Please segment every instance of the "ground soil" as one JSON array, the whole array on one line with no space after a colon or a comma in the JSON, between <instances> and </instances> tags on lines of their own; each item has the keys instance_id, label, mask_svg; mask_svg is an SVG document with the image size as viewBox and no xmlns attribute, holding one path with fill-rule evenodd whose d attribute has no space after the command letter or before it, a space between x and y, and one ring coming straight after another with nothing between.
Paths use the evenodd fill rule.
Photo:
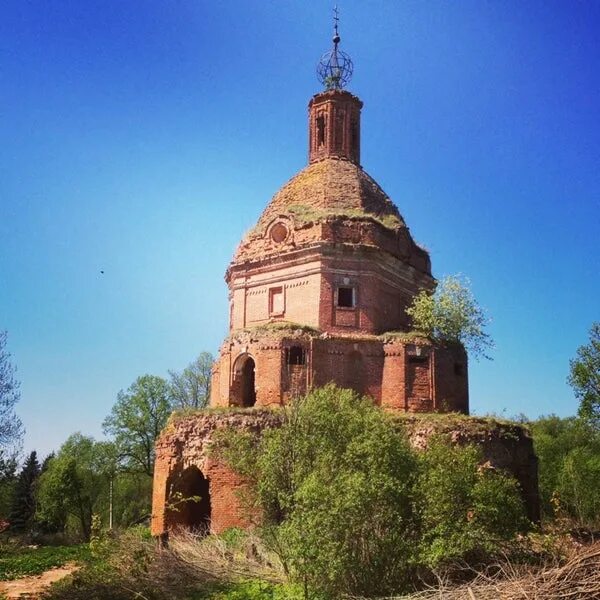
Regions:
<instances>
[{"instance_id":1,"label":"ground soil","mask_svg":"<svg viewBox=\"0 0 600 600\"><path fill-rule=\"evenodd\" d=\"M10 581L4 581L0 582L0 594L9 600L22 599L36 600L44 590L45 590L53 583L76 571L79 567L74 563L67 563L65 565L51 569L39 575L25 577Z\"/></svg>"}]
</instances>

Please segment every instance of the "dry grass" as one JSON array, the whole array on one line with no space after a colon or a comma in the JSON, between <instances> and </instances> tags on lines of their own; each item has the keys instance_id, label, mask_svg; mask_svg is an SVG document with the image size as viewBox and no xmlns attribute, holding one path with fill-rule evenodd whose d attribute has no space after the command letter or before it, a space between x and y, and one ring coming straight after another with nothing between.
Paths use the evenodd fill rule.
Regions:
<instances>
[{"instance_id":1,"label":"dry grass","mask_svg":"<svg viewBox=\"0 0 600 600\"><path fill-rule=\"evenodd\" d=\"M244 534L237 543L232 544L217 536L203 536L184 530L170 538L168 552L186 567L198 572L204 572L206 576L223 581L232 581L248 579L258 579L272 583L279 583L285 580L281 565L275 556L266 550L262 541L257 537L250 534Z\"/></svg>"},{"instance_id":2,"label":"dry grass","mask_svg":"<svg viewBox=\"0 0 600 600\"><path fill-rule=\"evenodd\" d=\"M276 560L268 554L259 540L250 535L240 535L235 539L226 541L219 537L210 535L206 536L183 531L175 535L171 535L168 546L159 546L154 539L143 539L138 535L126 532L114 540L110 541L103 551L103 558L99 557L89 565L48 590L43 597L48 600L161 600L188 600L192 597L211 597L207 593L212 589L253 579L276 583L283 581L284 577Z\"/></svg>"},{"instance_id":3,"label":"dry grass","mask_svg":"<svg viewBox=\"0 0 600 600\"><path fill-rule=\"evenodd\" d=\"M562 564L550 564L543 567L515 566L508 562L490 567L484 571L477 572L474 579L467 584L456 585L441 575L436 583L419 592L410 595L394 597L387 600L589 600L600 599L600 543L595 543L574 553Z\"/></svg>"}]
</instances>

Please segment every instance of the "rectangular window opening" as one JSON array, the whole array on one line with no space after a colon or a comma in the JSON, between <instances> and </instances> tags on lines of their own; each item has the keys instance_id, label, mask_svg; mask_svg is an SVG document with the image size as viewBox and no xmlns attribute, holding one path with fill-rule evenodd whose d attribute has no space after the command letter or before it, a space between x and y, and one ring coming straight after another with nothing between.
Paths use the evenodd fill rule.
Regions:
<instances>
[{"instance_id":1,"label":"rectangular window opening","mask_svg":"<svg viewBox=\"0 0 600 600\"><path fill-rule=\"evenodd\" d=\"M344 308L353 308L355 305L355 291L353 287L339 287L337 291L337 306Z\"/></svg>"},{"instance_id":2,"label":"rectangular window opening","mask_svg":"<svg viewBox=\"0 0 600 600\"><path fill-rule=\"evenodd\" d=\"M428 360L428 356L422 355L411 355L413 356L409 356L409 363L418 364L423 364L427 362Z\"/></svg>"},{"instance_id":3,"label":"rectangular window opening","mask_svg":"<svg viewBox=\"0 0 600 600\"><path fill-rule=\"evenodd\" d=\"M286 349L286 363L289 365L306 365L306 351L304 348L297 346L293 346Z\"/></svg>"},{"instance_id":4,"label":"rectangular window opening","mask_svg":"<svg viewBox=\"0 0 600 600\"><path fill-rule=\"evenodd\" d=\"M269 291L269 315L273 316L282 315L284 312L284 298L283 287L278 287L276 288L271 288Z\"/></svg>"}]
</instances>

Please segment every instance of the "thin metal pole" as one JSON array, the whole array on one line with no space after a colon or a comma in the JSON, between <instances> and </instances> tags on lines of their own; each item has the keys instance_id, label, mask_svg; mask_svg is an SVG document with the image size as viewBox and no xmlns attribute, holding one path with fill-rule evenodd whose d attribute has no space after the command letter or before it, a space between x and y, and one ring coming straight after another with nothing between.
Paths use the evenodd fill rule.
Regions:
<instances>
[{"instance_id":1,"label":"thin metal pole","mask_svg":"<svg viewBox=\"0 0 600 600\"><path fill-rule=\"evenodd\" d=\"M109 530L112 530L113 524L113 478L112 475L110 479L109 490Z\"/></svg>"}]
</instances>

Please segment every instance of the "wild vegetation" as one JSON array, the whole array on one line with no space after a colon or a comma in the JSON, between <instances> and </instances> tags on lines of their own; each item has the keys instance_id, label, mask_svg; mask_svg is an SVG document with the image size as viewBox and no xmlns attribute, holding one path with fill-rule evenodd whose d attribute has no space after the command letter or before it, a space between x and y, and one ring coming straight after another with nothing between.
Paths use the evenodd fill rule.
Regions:
<instances>
[{"instance_id":1,"label":"wild vegetation","mask_svg":"<svg viewBox=\"0 0 600 600\"><path fill-rule=\"evenodd\" d=\"M19 385L6 348L6 334L0 337L0 530L7 529L6 536L22 535L26 542L40 543L51 537L79 541L89 541L92 530L93 515L100 515L107 526L126 527L146 521L149 517L154 459L154 442L174 409L201 408L207 405L210 392L210 371L213 359L209 353L201 353L197 359L180 372L170 371L168 380L152 375L139 376L126 391L119 392L116 402L103 424L108 440L100 442L80 433L73 433L56 452L39 463L36 451L32 452L18 471L17 454L22 427L13 409L19 398Z\"/></svg>"},{"instance_id":2,"label":"wild vegetation","mask_svg":"<svg viewBox=\"0 0 600 600\"><path fill-rule=\"evenodd\" d=\"M530 429L538 456L543 519L540 527L526 520L518 484L508 473L484 467L478 448L449 446L443 427L424 453L413 452L396 420L350 391L329 387L316 391L283 410L283 426L259 438L224 432L212 449L248 479L250 486L244 498L248 508L261 507L265 520L250 533L230 529L220 536L183 531L171 537L168 549L157 545L144 525L134 525L148 514L153 441L173 406L195 409L203 404L207 389L199 376L196 389L189 371L178 381L177 400L168 383L146 375L120 394L106 424L112 439L102 443L80 434L71 435L56 454L40 462L32 452L18 469L15 457L6 451L1 458L0 515L7 528L0 538L0 580L20 577L74 561L82 568L49 589L45 597L57 600L76 600L85 598L213 600L314 599L397 597L428 600L435 598L559 598L579 599L600 597L600 551L594 542L600 523L600 427L598 423L598 325L593 325L589 343L581 347L572 362L570 379L581 405L578 416L562 418L552 415L518 423ZM14 370L4 368L11 378L12 401L16 402ZM469 419L449 414L449 421Z\"/></svg>"}]
</instances>

